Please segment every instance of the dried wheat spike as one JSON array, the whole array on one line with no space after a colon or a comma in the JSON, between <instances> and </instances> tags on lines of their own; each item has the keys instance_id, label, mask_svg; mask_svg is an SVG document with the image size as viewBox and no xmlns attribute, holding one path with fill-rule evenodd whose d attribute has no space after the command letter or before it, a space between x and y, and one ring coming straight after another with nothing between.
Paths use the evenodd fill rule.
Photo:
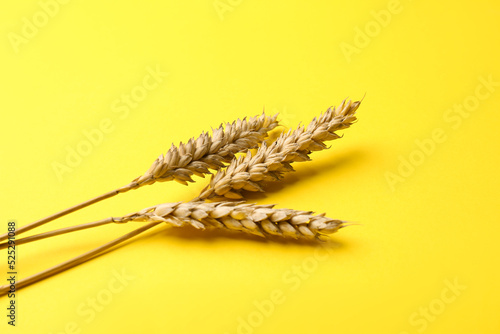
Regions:
<instances>
[{"instance_id":1,"label":"dried wheat spike","mask_svg":"<svg viewBox=\"0 0 500 334\"><path fill-rule=\"evenodd\" d=\"M175 180L185 185L189 182L194 182L191 177L193 174L202 177L206 174L210 174L209 169L218 170L231 161L236 153L257 147L264 139L269 131L275 128L278 124L276 120L277 114L271 117L264 114L243 120L239 119L231 123L226 123L225 128L222 124L214 130L212 136L204 132L196 139L192 138L185 144L181 142L178 147L172 146L165 155L160 155L151 166L145 174L135 179L128 185L122 188L123 191L156 182Z\"/></svg>"},{"instance_id":2,"label":"dried wheat spike","mask_svg":"<svg viewBox=\"0 0 500 334\"><path fill-rule=\"evenodd\" d=\"M196 200L207 199L216 200L239 199L244 197L240 194L241 189L252 191L263 191L261 186L263 182L280 179L285 172L294 171L290 163L310 160L309 155L312 151L322 150L328 147L323 142L340 138L335 131L347 128L356 121L355 112L359 106L360 102L353 102L344 100L338 108L331 107L318 118L314 118L307 128L299 125L296 130L281 135L275 142L268 146L264 143L253 156L249 151L245 157L235 158L226 169L220 170L212 177L208 186L204 189Z\"/></svg>"},{"instance_id":3,"label":"dried wheat spike","mask_svg":"<svg viewBox=\"0 0 500 334\"><path fill-rule=\"evenodd\" d=\"M345 225L345 221L330 219L322 215L315 215L310 211L300 211L289 209L275 209L273 205L264 205L248 204L240 202L225 202L209 203L198 201L200 202L174 203L161 204L121 218L121 222L133 221L164 222L176 226L191 225L198 229L210 229L219 228L244 232L260 236L272 235L297 239L315 239L321 235L333 233ZM120 221L115 218L115 223Z\"/></svg>"}]
</instances>

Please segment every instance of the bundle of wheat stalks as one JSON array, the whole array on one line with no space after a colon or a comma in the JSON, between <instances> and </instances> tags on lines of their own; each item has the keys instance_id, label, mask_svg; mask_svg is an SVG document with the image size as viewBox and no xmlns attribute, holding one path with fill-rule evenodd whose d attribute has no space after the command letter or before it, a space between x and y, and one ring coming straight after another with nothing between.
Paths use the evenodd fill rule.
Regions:
<instances>
[{"instance_id":1,"label":"bundle of wheat stalks","mask_svg":"<svg viewBox=\"0 0 500 334\"><path fill-rule=\"evenodd\" d=\"M269 145L264 140L270 131L278 125L277 114L271 117L264 115L228 123L212 131L212 135L203 132L197 139L192 138L186 143L171 147L165 155L160 155L143 175L124 186L19 228L17 234L25 232L95 203L124 192L157 182L174 180L186 185L193 180L192 175L203 177L208 174L212 174L210 181L195 200L185 203L180 202L156 205L121 217L114 217L30 236L15 240L17 245L80 230L96 227L111 223L147 222L138 229L86 253L41 272L16 282L16 290L80 264L129 239L159 224L166 224L179 227L189 225L199 229L223 229L248 233L262 237L271 236L299 239L317 240L323 235L335 232L346 225L345 221L327 218L324 214L315 215L310 211L274 208L274 205L261 205L246 203L243 191L262 192L265 182L280 180L286 172L293 171L292 163L310 160L309 153L327 148L324 142L340 138L336 131L347 128L356 121L355 113L361 102L344 101L337 107L331 107L317 118L313 119L307 127L301 126L282 134ZM0 295L6 294L9 286L1 286ZM8 247L8 242L0 243L0 249ZM8 237L0 234L0 242ZM246 154L237 158L236 153ZM257 149L252 155L251 149Z\"/></svg>"}]
</instances>

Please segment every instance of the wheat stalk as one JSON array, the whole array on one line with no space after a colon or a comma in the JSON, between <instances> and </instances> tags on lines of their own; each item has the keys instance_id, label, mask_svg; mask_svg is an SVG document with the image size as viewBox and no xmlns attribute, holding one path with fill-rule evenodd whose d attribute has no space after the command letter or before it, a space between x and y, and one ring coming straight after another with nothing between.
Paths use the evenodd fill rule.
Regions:
<instances>
[{"instance_id":1,"label":"wheat stalk","mask_svg":"<svg viewBox=\"0 0 500 334\"><path fill-rule=\"evenodd\" d=\"M313 151L319 151L328 147L323 142L340 138L335 132L349 127L356 119L355 113L360 104L360 101L353 102L344 100L338 108L331 107L318 118L314 118L307 128L300 126L295 130L281 135L275 142L270 145L263 144L253 156L249 151L246 156L234 159L226 169L221 169L211 179L209 185L203 189L197 200L203 200L208 199L215 200L242 199L241 189L251 191L263 191L262 182L280 179L285 172L294 171L290 163L310 160L309 154Z\"/></svg>"},{"instance_id":2,"label":"wheat stalk","mask_svg":"<svg viewBox=\"0 0 500 334\"><path fill-rule=\"evenodd\" d=\"M132 221L141 222L149 223L125 235L72 259L16 282L16 289L22 288L69 269L100 255L105 251L157 225L165 223L172 226L183 226L190 225L198 229L223 229L233 231L239 231L263 237L270 236L278 236L286 238L315 240L326 234L330 234L347 225L345 221L327 218L324 214L315 215L310 211L301 211L289 209L275 209L273 205L262 205L231 202L223 202L211 203L190 201L186 203L168 203L155 206L121 217L109 218L96 222L79 225L34 236L17 240L16 244L20 244L91 227L112 223L124 223ZM0 286L0 296L8 293L9 285Z\"/></svg>"},{"instance_id":3,"label":"wheat stalk","mask_svg":"<svg viewBox=\"0 0 500 334\"><path fill-rule=\"evenodd\" d=\"M315 215L310 211L301 211L289 209L275 209L273 205L262 205L231 202L223 202L211 203L190 201L186 203L168 203L155 206L118 218L109 218L96 222L79 225L26 238L20 239L16 242L20 244L82 229L111 223L142 222L149 223L123 236L67 261L16 282L16 289L22 288L69 269L100 255L105 251L157 225L165 223L169 225L179 227L189 225L199 229L221 229L244 232L262 237L271 236L277 236L287 238L312 240L317 239L324 235L333 233L346 226L346 221L327 218L324 214ZM8 293L9 285L0 286L0 296Z\"/></svg>"},{"instance_id":4,"label":"wheat stalk","mask_svg":"<svg viewBox=\"0 0 500 334\"><path fill-rule=\"evenodd\" d=\"M30 285L74 267L101 255L107 250L124 242L146 231L159 224L160 223L150 223L107 243L74 258L30 276L15 282L15 287L16 291L22 288ZM10 289L10 285L2 285L0 288L0 296L6 295Z\"/></svg>"},{"instance_id":5,"label":"wheat stalk","mask_svg":"<svg viewBox=\"0 0 500 334\"><path fill-rule=\"evenodd\" d=\"M288 238L301 239L311 239L335 232L347 223L344 221L327 218L324 214L314 215L312 211L301 211L289 209L277 209L272 205L261 205L238 202L215 202L209 203L200 201L196 202L192 201L185 203L180 202L162 204L144 209L140 211L120 217L113 217L93 222L64 228L27 237L16 240L16 246L26 243L72 232L113 223L123 224L132 221L166 223L176 227L190 225L198 229L215 229L219 228L244 232L264 237L268 235L274 235ZM1 243L0 249L8 247L8 243Z\"/></svg>"},{"instance_id":6,"label":"wheat stalk","mask_svg":"<svg viewBox=\"0 0 500 334\"><path fill-rule=\"evenodd\" d=\"M184 184L192 181L191 176L194 174L202 177L206 174L210 174L209 169L217 170L233 159L235 154L256 147L266 137L267 133L277 126L276 115L271 117L263 115L232 122L214 129L211 137L208 133L203 133L196 139L191 138L186 144L180 143L179 147L172 146L165 155L161 155L151 166L148 171L125 186L106 193L21 227L15 233L20 234L47 223L60 217L121 193L160 181L175 180ZM8 234L0 234L0 241L7 239Z\"/></svg>"}]
</instances>

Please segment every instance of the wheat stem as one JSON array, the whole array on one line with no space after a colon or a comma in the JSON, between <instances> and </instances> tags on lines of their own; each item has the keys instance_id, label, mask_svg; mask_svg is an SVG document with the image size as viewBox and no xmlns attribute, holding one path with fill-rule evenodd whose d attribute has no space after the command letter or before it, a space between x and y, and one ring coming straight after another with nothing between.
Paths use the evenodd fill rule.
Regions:
<instances>
[{"instance_id":1,"label":"wheat stem","mask_svg":"<svg viewBox=\"0 0 500 334\"><path fill-rule=\"evenodd\" d=\"M120 193L120 189L117 189L106 193L63 210L29 224L25 225L21 227L16 230L16 234L20 234L40 226L45 224L51 221L91 205L114 196ZM0 242L8 238L8 234L7 233L0 235Z\"/></svg>"},{"instance_id":2,"label":"wheat stem","mask_svg":"<svg viewBox=\"0 0 500 334\"><path fill-rule=\"evenodd\" d=\"M105 219L93 222L72 226L59 229L43 233L38 234L31 236L15 240L15 246L47 238L52 237L59 235L77 231L95 227L105 225L111 223L116 223L115 218L110 217ZM8 248L9 243L5 242L5 243L0 244L0 249Z\"/></svg>"},{"instance_id":3,"label":"wheat stem","mask_svg":"<svg viewBox=\"0 0 500 334\"><path fill-rule=\"evenodd\" d=\"M324 214L315 215L310 211L301 211L289 209L276 209L271 205L262 205L232 202L207 203L203 202L184 202L160 204L119 218L108 218L101 221L75 226L74 228L81 229L93 227L114 222L140 221L150 223L112 241L74 258L16 282L16 289L20 289L83 263L105 251L159 224L165 223L175 226L181 226L190 225L198 229L223 229L247 233L263 237L270 236L278 236L287 238L312 240L319 239L322 235L333 233L344 227L346 222L325 217ZM66 228L64 233L59 230L45 233L46 237L69 232L71 228ZM0 287L0 296L8 293L10 287L5 285Z\"/></svg>"},{"instance_id":4,"label":"wheat stem","mask_svg":"<svg viewBox=\"0 0 500 334\"><path fill-rule=\"evenodd\" d=\"M324 233L333 233L342 227L347 226L345 221L335 220L327 218L322 215L314 216L311 211L300 211L288 209L274 209L272 205L261 205L232 202L224 202L210 203L190 201L186 203L167 203L143 209L143 210L120 217L112 217L94 222L77 225L47 232L16 240L16 246L22 244L81 230L100 226L112 223L125 223L131 221L162 222L177 226L191 225L198 229L213 228L221 228L240 231L261 236L274 235L297 238L315 238ZM0 244L0 249L8 247L8 243Z\"/></svg>"},{"instance_id":5,"label":"wheat stem","mask_svg":"<svg viewBox=\"0 0 500 334\"><path fill-rule=\"evenodd\" d=\"M105 251L149 229L159 224L159 222L155 223L151 223L141 227L116 239L67 261L64 262L38 273L20 280L16 282L15 286L17 290L35 283L52 276L79 265L90 260L91 259L100 255ZM10 286L8 285L0 286L0 296L7 294L9 292Z\"/></svg>"}]
</instances>

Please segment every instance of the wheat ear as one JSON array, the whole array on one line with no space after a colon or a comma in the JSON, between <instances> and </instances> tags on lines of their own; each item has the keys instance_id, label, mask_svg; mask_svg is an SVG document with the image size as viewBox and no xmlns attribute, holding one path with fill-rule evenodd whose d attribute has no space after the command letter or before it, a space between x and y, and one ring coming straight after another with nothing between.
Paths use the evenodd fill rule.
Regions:
<instances>
[{"instance_id":1,"label":"wheat ear","mask_svg":"<svg viewBox=\"0 0 500 334\"><path fill-rule=\"evenodd\" d=\"M290 163L310 160L309 154L313 151L323 150L328 147L323 142L341 137L334 132L350 127L356 120L355 112L360 105L360 101L353 102L344 100L338 108L331 107L318 118L314 118L307 128L300 126L295 130L282 134L275 142L270 145L263 144L253 156L249 151L246 156L233 159L227 168L219 170L211 179L209 185L203 189L197 200L203 200L208 199L215 200L242 199L241 189L251 191L262 191L262 182L280 179L285 172L294 171Z\"/></svg>"},{"instance_id":2,"label":"wheat ear","mask_svg":"<svg viewBox=\"0 0 500 334\"><path fill-rule=\"evenodd\" d=\"M269 118L263 113L260 117L254 117L247 120L238 120L232 123L227 123L225 127L221 126L213 131L212 137L207 133L203 133L196 139L191 138L186 144L180 143L179 147L172 146L165 155L160 155L151 166L147 172L134 180L126 187L135 188L158 181L160 182L174 180L186 185L190 182L194 182L191 177L193 174L202 177L206 174L210 174L209 169L218 170L233 159L236 153L243 152L256 147L264 140L270 130L274 129L279 124L276 120L277 114Z\"/></svg>"},{"instance_id":3,"label":"wheat ear","mask_svg":"<svg viewBox=\"0 0 500 334\"><path fill-rule=\"evenodd\" d=\"M346 222L328 218L323 214L315 215L310 211L301 211L289 209L277 209L272 205L261 205L238 202L189 202L185 203L168 203L145 209L131 216L132 221L163 222L175 226L183 226L190 225L198 229L224 229L243 232L263 237L273 235L287 238L302 239L313 239L322 235L336 232Z\"/></svg>"},{"instance_id":4,"label":"wheat ear","mask_svg":"<svg viewBox=\"0 0 500 334\"><path fill-rule=\"evenodd\" d=\"M112 223L123 223L132 221L149 223L123 236L67 261L36 274L20 280L16 282L16 289L22 288L69 269L100 255L105 251L157 225L165 223L174 226L182 226L191 225L198 229L223 229L233 231L238 231L263 237L270 236L277 236L287 238L312 240L319 239L321 235L334 233L346 225L344 221L327 218L324 214L315 215L310 211L301 211L289 209L275 209L273 205L261 205L232 202L220 202L216 203L196 202L160 204L119 218L109 218L98 222L85 224L80 226L97 226ZM58 234L56 230L46 237L72 232L66 229L61 229ZM8 293L9 285L0 286L0 296Z\"/></svg>"},{"instance_id":5,"label":"wheat ear","mask_svg":"<svg viewBox=\"0 0 500 334\"><path fill-rule=\"evenodd\" d=\"M345 226L345 221L330 219L322 215L315 215L310 211L302 211L287 209L275 209L273 205L261 205L236 202L184 202L162 204L144 209L140 211L120 217L107 218L102 220L64 228L27 237L16 240L16 246L26 243L72 232L113 223L123 224L132 221L167 223L174 226L180 226L191 225L198 229L210 229L219 228L240 231L260 236L273 235L298 239L312 239L317 238L324 234L329 234L335 232L341 227ZM1 243L0 249L8 247L8 243Z\"/></svg>"},{"instance_id":6,"label":"wheat ear","mask_svg":"<svg viewBox=\"0 0 500 334\"><path fill-rule=\"evenodd\" d=\"M212 137L207 133L203 133L196 139L190 139L186 144L180 143L179 147L172 146L166 154L158 157L145 174L135 179L127 185L91 199L21 227L15 233L20 234L95 203L133 189L159 181L175 180L184 184L192 181L191 176L194 174L202 177L206 174L210 174L209 169L217 170L233 159L235 154L258 146L270 131L277 126L276 115L270 117L263 115L228 123L213 130ZM0 241L7 239L8 234L0 234Z\"/></svg>"}]
</instances>

